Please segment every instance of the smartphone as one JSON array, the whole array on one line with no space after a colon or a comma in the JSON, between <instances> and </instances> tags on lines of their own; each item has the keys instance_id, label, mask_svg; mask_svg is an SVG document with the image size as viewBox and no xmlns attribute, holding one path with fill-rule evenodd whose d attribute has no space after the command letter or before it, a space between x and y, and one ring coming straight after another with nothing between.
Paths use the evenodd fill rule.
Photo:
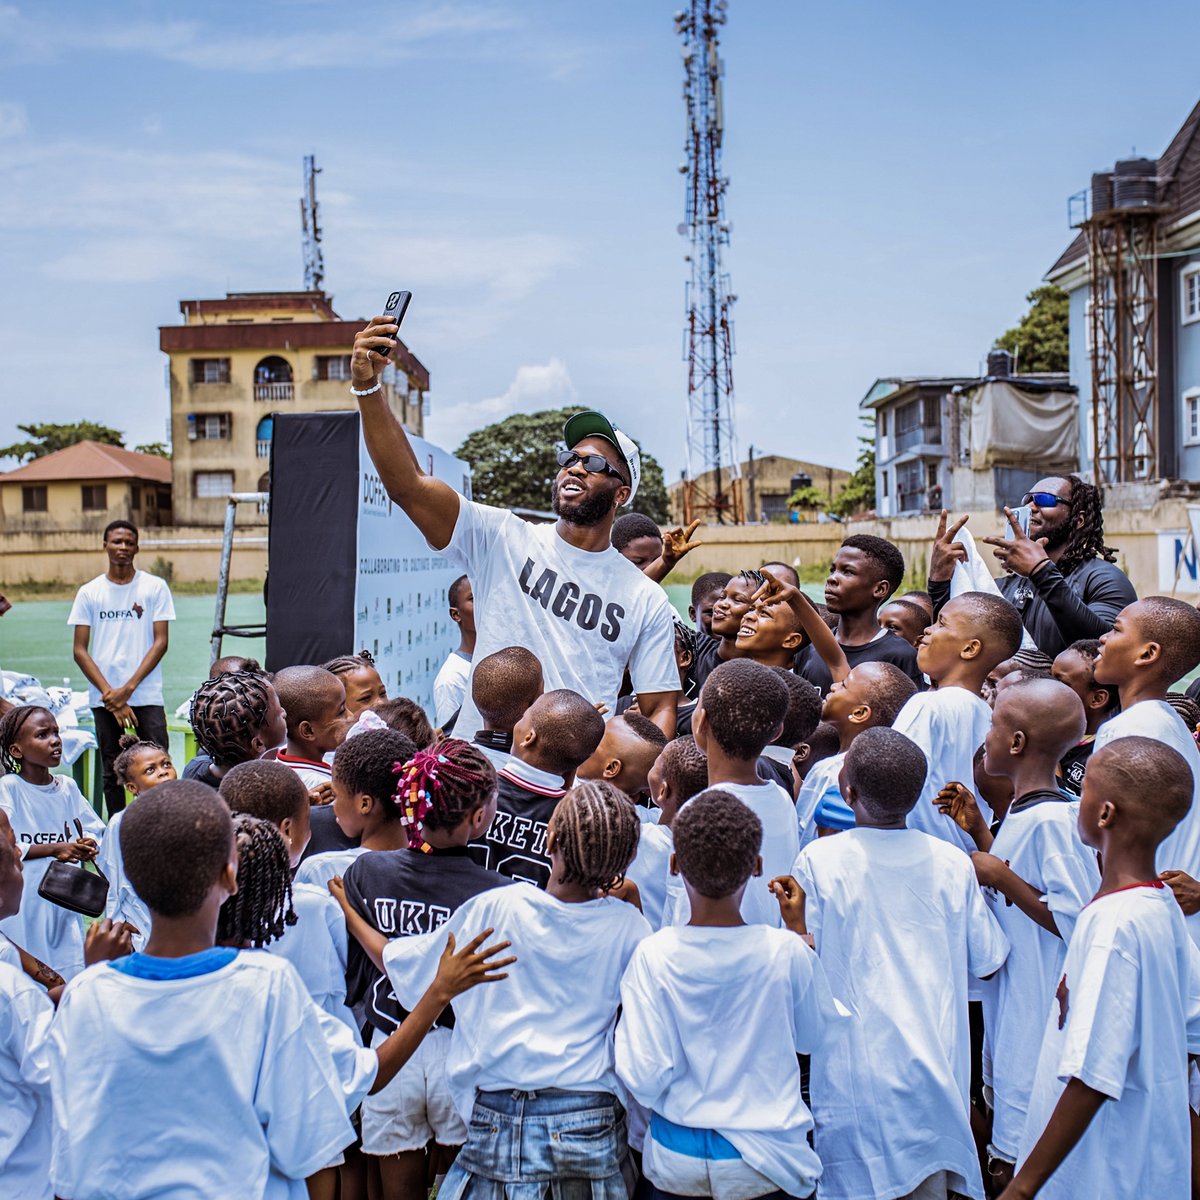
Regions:
<instances>
[{"instance_id":1,"label":"smartphone","mask_svg":"<svg viewBox=\"0 0 1200 1200\"><path fill-rule=\"evenodd\" d=\"M399 327L402 323L412 297L412 292L401 290L391 292L383 309L382 315L390 319ZM382 356L386 358L391 351L377 351Z\"/></svg>"},{"instance_id":2,"label":"smartphone","mask_svg":"<svg viewBox=\"0 0 1200 1200\"><path fill-rule=\"evenodd\" d=\"M1031 511L1030 505L1023 505L1011 510L1016 518L1022 533L1028 536ZM1004 536L1008 539L1013 539L1015 535L1010 522L1006 520L1004 527Z\"/></svg>"}]
</instances>

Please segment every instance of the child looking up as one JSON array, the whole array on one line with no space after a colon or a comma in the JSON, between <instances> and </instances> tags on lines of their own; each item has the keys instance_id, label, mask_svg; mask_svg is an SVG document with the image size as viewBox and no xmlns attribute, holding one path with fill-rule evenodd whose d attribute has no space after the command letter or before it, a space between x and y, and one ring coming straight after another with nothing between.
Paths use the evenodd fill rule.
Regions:
<instances>
[{"instance_id":1,"label":"child looking up","mask_svg":"<svg viewBox=\"0 0 1200 1200\"><path fill-rule=\"evenodd\" d=\"M399 1003L413 1005L427 984L447 935L479 928L502 928L521 964L501 988L476 988L455 1003L455 1023L446 1063L447 1081L469 1135L439 1193L443 1200L459 1200L477 1188L487 1194L544 1193L552 1187L562 1195L625 1196L632 1187L635 1172L626 1147L626 1123L613 1062L613 1032L620 1003L620 979L637 944L650 930L637 908L606 894L619 883L637 848L640 824L628 800L604 783L582 783L570 791L555 810L546 840L553 868L546 889L521 886L491 888L464 903L437 932L390 940L382 956Z\"/></svg>"},{"instance_id":2,"label":"child looking up","mask_svg":"<svg viewBox=\"0 0 1200 1200\"><path fill-rule=\"evenodd\" d=\"M110 885L104 914L115 922L124 922L134 927L134 948L141 949L149 929L149 913L130 885L124 871L120 850L119 830L124 808L112 818L96 860ZM114 775L127 794L135 798L161 783L176 779L177 775L169 753L153 742L139 740L135 735L124 735L119 743L120 752L113 764Z\"/></svg>"},{"instance_id":3,"label":"child looking up","mask_svg":"<svg viewBox=\"0 0 1200 1200\"><path fill-rule=\"evenodd\" d=\"M233 765L259 758L283 745L287 738L286 715L271 681L259 672L222 673L206 681L197 690L192 701L190 721L202 753L185 765L182 778L202 782L215 789L224 773Z\"/></svg>"},{"instance_id":4,"label":"child looking up","mask_svg":"<svg viewBox=\"0 0 1200 1200\"><path fill-rule=\"evenodd\" d=\"M611 718L605 723L602 738L592 754L578 767L579 779L598 779L611 783L641 807L649 791L648 774L667 743L666 735L649 719L632 711Z\"/></svg>"},{"instance_id":5,"label":"child looking up","mask_svg":"<svg viewBox=\"0 0 1200 1200\"><path fill-rule=\"evenodd\" d=\"M984 896L1011 946L1005 965L983 987L983 1007L990 1048L990 1078L985 1060L984 1083L992 1088L994 1117L989 1151L992 1182L1003 1186L1011 1180L1041 1044L1046 1002L1058 983L1068 940L1082 908L1089 902L1101 882L1094 855L1080 843L1073 806L1058 788L1055 773L1060 757L1081 738L1085 722L1082 704L1065 684L1039 679L1010 686L997 697L992 726L985 741L984 771L1010 780L1014 798L994 839L968 791L955 782L943 789L939 799L980 848L973 858Z\"/></svg>"},{"instance_id":6,"label":"child looking up","mask_svg":"<svg viewBox=\"0 0 1200 1200\"><path fill-rule=\"evenodd\" d=\"M855 814L857 827L833 837L817 839L800 852L790 877L773 881L789 929L811 934L834 993L854 1014L847 1033L813 1058L811 1091L816 1122L815 1148L823 1166L821 1200L963 1194L982 1200L982 1178L969 1120L969 1042L967 976L986 978L1003 965L1009 945L982 897L971 862L955 848L904 824L922 792L926 772L925 756L915 744L894 730L872 727L854 739L843 766L841 790Z\"/></svg>"},{"instance_id":7,"label":"child looking up","mask_svg":"<svg viewBox=\"0 0 1200 1200\"><path fill-rule=\"evenodd\" d=\"M485 833L496 813L496 774L480 749L461 740L444 740L433 752L419 752L407 764L397 786L402 795L425 792L419 839L428 850L412 847L361 856L351 864L342 881L330 881L356 940L352 944L348 977L350 1002L364 1006L367 1023L385 1036L397 1028L407 1014L397 1001L382 965L388 939L433 933L470 898L511 881L474 863L466 847ZM393 1083L364 1102L362 1114L363 1151L378 1158L384 1200L398 1200L424 1193L430 1144L442 1165L467 1138L467 1131L454 1108L446 1080L445 1065L454 1019L446 1013Z\"/></svg>"},{"instance_id":8,"label":"child looking up","mask_svg":"<svg viewBox=\"0 0 1200 1200\"><path fill-rule=\"evenodd\" d=\"M1117 687L1122 710L1099 727L1092 755L1119 738L1141 736L1154 738L1181 753L1192 772L1195 786L1192 806L1163 839L1157 855L1162 878L1176 894L1194 940L1200 945L1200 807L1200 754L1189 729L1165 698L1172 685L1200 663L1200 612L1185 602L1165 597L1146 597L1120 611L1110 632L1100 638L1101 650L1094 667L1096 683Z\"/></svg>"},{"instance_id":9,"label":"child looking up","mask_svg":"<svg viewBox=\"0 0 1200 1200\"><path fill-rule=\"evenodd\" d=\"M696 745L707 757L709 786L732 794L753 811L763 825L763 856L767 878L785 872L799 846L794 804L789 793L776 783L759 779L756 767L763 748L778 737L788 706L788 690L772 670L745 659L722 664L714 670L705 684L693 723ZM747 922L778 926L780 913L761 874L749 881L742 903L742 915ZM673 894L666 919L673 924L685 924L688 919L686 895L680 891Z\"/></svg>"},{"instance_id":10,"label":"child looking up","mask_svg":"<svg viewBox=\"0 0 1200 1200\"><path fill-rule=\"evenodd\" d=\"M621 984L622 1014L616 1033L616 1067L623 1084L651 1113L642 1171L660 1194L699 1196L812 1196L822 1166L807 1141L813 1120L802 1096L799 1067L781 1039L798 1053L817 1054L837 1010L818 960L804 942L788 931L744 923L739 909L747 882L761 867L762 822L731 794L714 789L688 802L676 817L673 868L683 877L692 915L688 926L664 929L639 943ZM736 1023L713 1023L715 1013L737 1014Z\"/></svg>"},{"instance_id":11,"label":"child looking up","mask_svg":"<svg viewBox=\"0 0 1200 1200\"><path fill-rule=\"evenodd\" d=\"M292 666L275 673L272 681L286 714L287 734L286 749L277 754L277 760L296 771L310 792L316 792L330 781L331 768L324 760L327 753L337 750L344 740L347 727L347 710L345 689L340 678L321 666Z\"/></svg>"},{"instance_id":12,"label":"child looking up","mask_svg":"<svg viewBox=\"0 0 1200 1200\"><path fill-rule=\"evenodd\" d=\"M547 837L550 818L583 763L590 757L604 735L604 720L587 699L568 689L557 689L538 697L514 727L512 757L498 773L498 811L483 836L472 843L472 855L481 865L510 878L521 879L543 888L548 885L551 865Z\"/></svg>"},{"instance_id":13,"label":"child looking up","mask_svg":"<svg viewBox=\"0 0 1200 1200\"><path fill-rule=\"evenodd\" d=\"M1081 740L1064 755L1059 765L1058 785L1076 797L1081 794L1083 776L1094 746L1094 738L1101 725L1119 710L1119 697L1116 687L1100 685L1095 680L1094 668L1101 649L1099 639L1086 639L1075 642L1060 653L1053 661L1052 677L1075 691L1083 705L1086 721L1085 731Z\"/></svg>"},{"instance_id":14,"label":"child looking up","mask_svg":"<svg viewBox=\"0 0 1200 1200\"><path fill-rule=\"evenodd\" d=\"M106 827L70 777L51 773L61 763L62 746L58 723L48 710L39 706L13 707L0 720L0 762L9 773L0 779L0 808L7 816L23 858L27 886L26 899L20 910L0 922L0 932L68 981L84 967L82 917L37 895L37 890L52 860L69 863L83 863L95 860Z\"/></svg>"},{"instance_id":15,"label":"child looking up","mask_svg":"<svg viewBox=\"0 0 1200 1200\"><path fill-rule=\"evenodd\" d=\"M1085 775L1077 825L1083 842L1099 853L1102 864L1101 888L1076 921L1055 992L1044 1000L1048 1014L1014 1181L1002 1194L1003 1200L1103 1197L1107 1200L1144 1200L1149 1197L1187 1197L1192 1193L1188 1093L1188 1055L1198 1049L1190 1018L1194 1014L1195 971L1185 923L1171 894L1157 878L1156 852L1192 804L1194 784L1187 762L1170 747L1154 739L1130 735L1096 749Z\"/></svg>"},{"instance_id":16,"label":"child looking up","mask_svg":"<svg viewBox=\"0 0 1200 1200\"><path fill-rule=\"evenodd\" d=\"M712 637L712 621L713 609L724 593L725 585L733 578L728 572L708 572L699 576L692 585L688 615L697 634Z\"/></svg>"},{"instance_id":17,"label":"child looking up","mask_svg":"<svg viewBox=\"0 0 1200 1200\"><path fill-rule=\"evenodd\" d=\"M744 570L730 577L712 608L709 638L698 636L693 674L696 688L701 689L710 673L720 664L738 657L740 653L736 642L743 617L753 608L753 597L765 582L765 577L757 570Z\"/></svg>"},{"instance_id":18,"label":"child looking up","mask_svg":"<svg viewBox=\"0 0 1200 1200\"><path fill-rule=\"evenodd\" d=\"M347 728L353 725L363 711L375 707L388 699L386 688L375 666L374 657L364 648L356 654L340 656L323 664L321 668L337 676L343 685L346 701L346 712L345 716Z\"/></svg>"},{"instance_id":19,"label":"child looking up","mask_svg":"<svg viewBox=\"0 0 1200 1200\"><path fill-rule=\"evenodd\" d=\"M393 850L408 845L409 837L405 814L397 795L397 775L399 767L413 756L415 749L411 741L399 733L389 729L367 731L345 741L336 752L332 770L333 802L330 808L340 830L353 844L343 849L323 851L304 858L296 872L296 881L324 888L332 877L344 874L352 861L367 850ZM320 810L313 808L310 817Z\"/></svg>"},{"instance_id":20,"label":"child looking up","mask_svg":"<svg viewBox=\"0 0 1200 1200\"><path fill-rule=\"evenodd\" d=\"M347 985L348 939L341 908L325 888L306 883L290 884L290 874L299 864L309 838L310 810L308 795L297 774L280 763L260 760L233 767L223 779L219 792L235 815L246 815L273 826L281 836L286 853L284 868L289 877L290 900L296 919L280 930L270 942L270 951L292 962L312 999L324 1011L346 1024L358 1038L358 1030L346 1000Z\"/></svg>"},{"instance_id":21,"label":"child looking up","mask_svg":"<svg viewBox=\"0 0 1200 1200\"><path fill-rule=\"evenodd\" d=\"M292 1186L324 1165L355 1139L347 1113L349 1075L360 1092L386 1084L458 989L484 979L485 961L469 947L442 962L439 977L403 1029L379 1049L375 1065L357 1063L366 1052L348 1046L348 1033L311 1003L291 965L274 956L214 945L222 905L238 888L238 859L231 815L224 801L204 785L182 780L162 784L131 807L121 827L123 859L132 884L153 915L146 951L88 971L67 986L51 1032L51 1087L55 1111L51 1174L55 1194L85 1200L111 1196L260 1196L270 1200L296 1194ZM121 1114L121 1136L113 1137L112 1114ZM272 924L277 914L262 907L263 924Z\"/></svg>"},{"instance_id":22,"label":"child looking up","mask_svg":"<svg viewBox=\"0 0 1200 1200\"><path fill-rule=\"evenodd\" d=\"M899 667L889 663L865 662L853 668L843 680L834 683L824 702L821 716L837 730L838 751L810 768L797 798L796 815L802 844L806 844L822 830L835 831L854 827L854 817L840 791L839 780L846 753L855 738L868 728L890 727L906 703L917 691L915 684Z\"/></svg>"},{"instance_id":23,"label":"child looking up","mask_svg":"<svg viewBox=\"0 0 1200 1200\"><path fill-rule=\"evenodd\" d=\"M904 598L894 598L880 608L878 615L881 626L895 634L915 648L932 617L918 602Z\"/></svg>"},{"instance_id":24,"label":"child looking up","mask_svg":"<svg viewBox=\"0 0 1200 1200\"><path fill-rule=\"evenodd\" d=\"M850 667L866 661L887 662L898 666L921 687L922 681L913 647L879 623L878 610L898 588L906 571L903 556L895 546L884 539L868 535L854 535L843 542L834 559L825 587L825 603L838 622L835 634ZM834 677L815 646L809 646L795 664L797 672L818 687L823 694L828 693Z\"/></svg>"},{"instance_id":25,"label":"child looking up","mask_svg":"<svg viewBox=\"0 0 1200 1200\"><path fill-rule=\"evenodd\" d=\"M498 771L505 766L511 753L514 726L544 690L543 674L540 662L533 653L522 647L513 646L499 650L475 664L471 680L471 694L482 723L474 739Z\"/></svg>"},{"instance_id":26,"label":"child looking up","mask_svg":"<svg viewBox=\"0 0 1200 1200\"><path fill-rule=\"evenodd\" d=\"M638 888L643 913L653 929L662 927L668 892L669 864L673 846L671 830L675 816L681 806L707 788L707 759L697 746L693 737L689 735L676 738L669 742L649 771L650 799L660 812L657 823L644 823L636 857L629 867L627 876Z\"/></svg>"},{"instance_id":27,"label":"child looking up","mask_svg":"<svg viewBox=\"0 0 1200 1200\"><path fill-rule=\"evenodd\" d=\"M995 665L1013 655L1021 644L1022 631L1020 615L1007 601L987 593L967 592L948 602L926 631L917 647L917 663L933 683L933 689L913 695L895 719L894 729L913 740L924 751L929 767L922 795L908 817L908 824L971 852L975 847L971 839L952 819L939 812L934 800L947 782L971 779L974 755L990 728L992 712L980 694L985 678ZM982 809L985 820L990 824L993 814Z\"/></svg>"}]
</instances>

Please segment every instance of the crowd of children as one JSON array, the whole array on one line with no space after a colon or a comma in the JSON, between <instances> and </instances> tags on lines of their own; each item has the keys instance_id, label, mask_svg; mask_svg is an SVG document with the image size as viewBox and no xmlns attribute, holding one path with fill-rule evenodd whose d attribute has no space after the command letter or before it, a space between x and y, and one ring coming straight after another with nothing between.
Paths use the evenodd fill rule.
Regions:
<instances>
[{"instance_id":1,"label":"crowd of children","mask_svg":"<svg viewBox=\"0 0 1200 1200\"><path fill-rule=\"evenodd\" d=\"M1110 632L1045 659L1025 647L1020 613L995 593L898 594L906 563L883 538L851 536L836 554L822 606L810 602L785 564L700 576L674 637L681 690L673 739L626 694L614 712L569 688L525 645L474 656L476 619L469 579L456 580L450 601L464 638L431 714L387 691L366 652L268 673L250 659L219 660L189 704L200 753L179 772L156 741L125 737L113 771L131 802L105 824L59 765L62 739L50 711L16 707L0 719L0 1196L13 1200L170 1196L409 1200L609 1200L686 1196L901 1200L1192 1197L1200 1083L1188 1056L1200 1054L1200 750L1174 688L1200 664L1200 611L1171 598L1146 597L1120 611ZM51 898L54 882L92 862L109 884L94 924ZM617 547L655 579L675 551L649 522L624 519ZM464 705L478 717L468 741L451 732Z\"/></svg>"}]
</instances>

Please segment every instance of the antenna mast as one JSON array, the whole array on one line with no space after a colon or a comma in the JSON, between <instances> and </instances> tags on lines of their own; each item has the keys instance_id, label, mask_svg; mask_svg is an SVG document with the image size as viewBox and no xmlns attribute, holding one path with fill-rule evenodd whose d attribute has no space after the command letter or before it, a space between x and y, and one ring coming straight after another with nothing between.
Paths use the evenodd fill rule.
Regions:
<instances>
[{"instance_id":1,"label":"antenna mast","mask_svg":"<svg viewBox=\"0 0 1200 1200\"><path fill-rule=\"evenodd\" d=\"M304 285L306 291L321 291L323 287L324 271L323 254L321 248L321 231L318 221L318 205L316 197L316 176L321 170L315 167L315 156L309 155L304 157L304 193L300 201L303 239Z\"/></svg>"},{"instance_id":2,"label":"antenna mast","mask_svg":"<svg viewBox=\"0 0 1200 1200\"><path fill-rule=\"evenodd\" d=\"M729 291L729 276L722 271L722 247L729 245L730 225L725 219L724 196L730 180L722 175L723 104L721 79L725 67L718 53L718 28L726 22L727 0L691 0L688 8L675 13L675 31L682 37L685 72L684 96L687 115L687 160L679 169L688 176L685 220L678 233L690 237L690 277L685 294L688 375L687 422L683 495L685 522L712 517L718 523L740 523L743 519L733 399L731 306L737 298Z\"/></svg>"}]
</instances>

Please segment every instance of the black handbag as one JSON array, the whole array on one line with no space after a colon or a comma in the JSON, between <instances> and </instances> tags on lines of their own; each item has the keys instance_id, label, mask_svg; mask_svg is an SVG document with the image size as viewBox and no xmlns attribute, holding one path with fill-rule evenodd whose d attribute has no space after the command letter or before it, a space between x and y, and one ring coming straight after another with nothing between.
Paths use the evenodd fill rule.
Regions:
<instances>
[{"instance_id":1,"label":"black handbag","mask_svg":"<svg viewBox=\"0 0 1200 1200\"><path fill-rule=\"evenodd\" d=\"M86 865L63 862L55 859L49 865L38 887L38 895L49 902L87 917L98 918L104 914L110 885L107 877L94 862L94 874L86 870ZM76 818L75 823L79 837L83 836L82 823ZM69 828L64 823L64 831L69 842Z\"/></svg>"}]
</instances>

